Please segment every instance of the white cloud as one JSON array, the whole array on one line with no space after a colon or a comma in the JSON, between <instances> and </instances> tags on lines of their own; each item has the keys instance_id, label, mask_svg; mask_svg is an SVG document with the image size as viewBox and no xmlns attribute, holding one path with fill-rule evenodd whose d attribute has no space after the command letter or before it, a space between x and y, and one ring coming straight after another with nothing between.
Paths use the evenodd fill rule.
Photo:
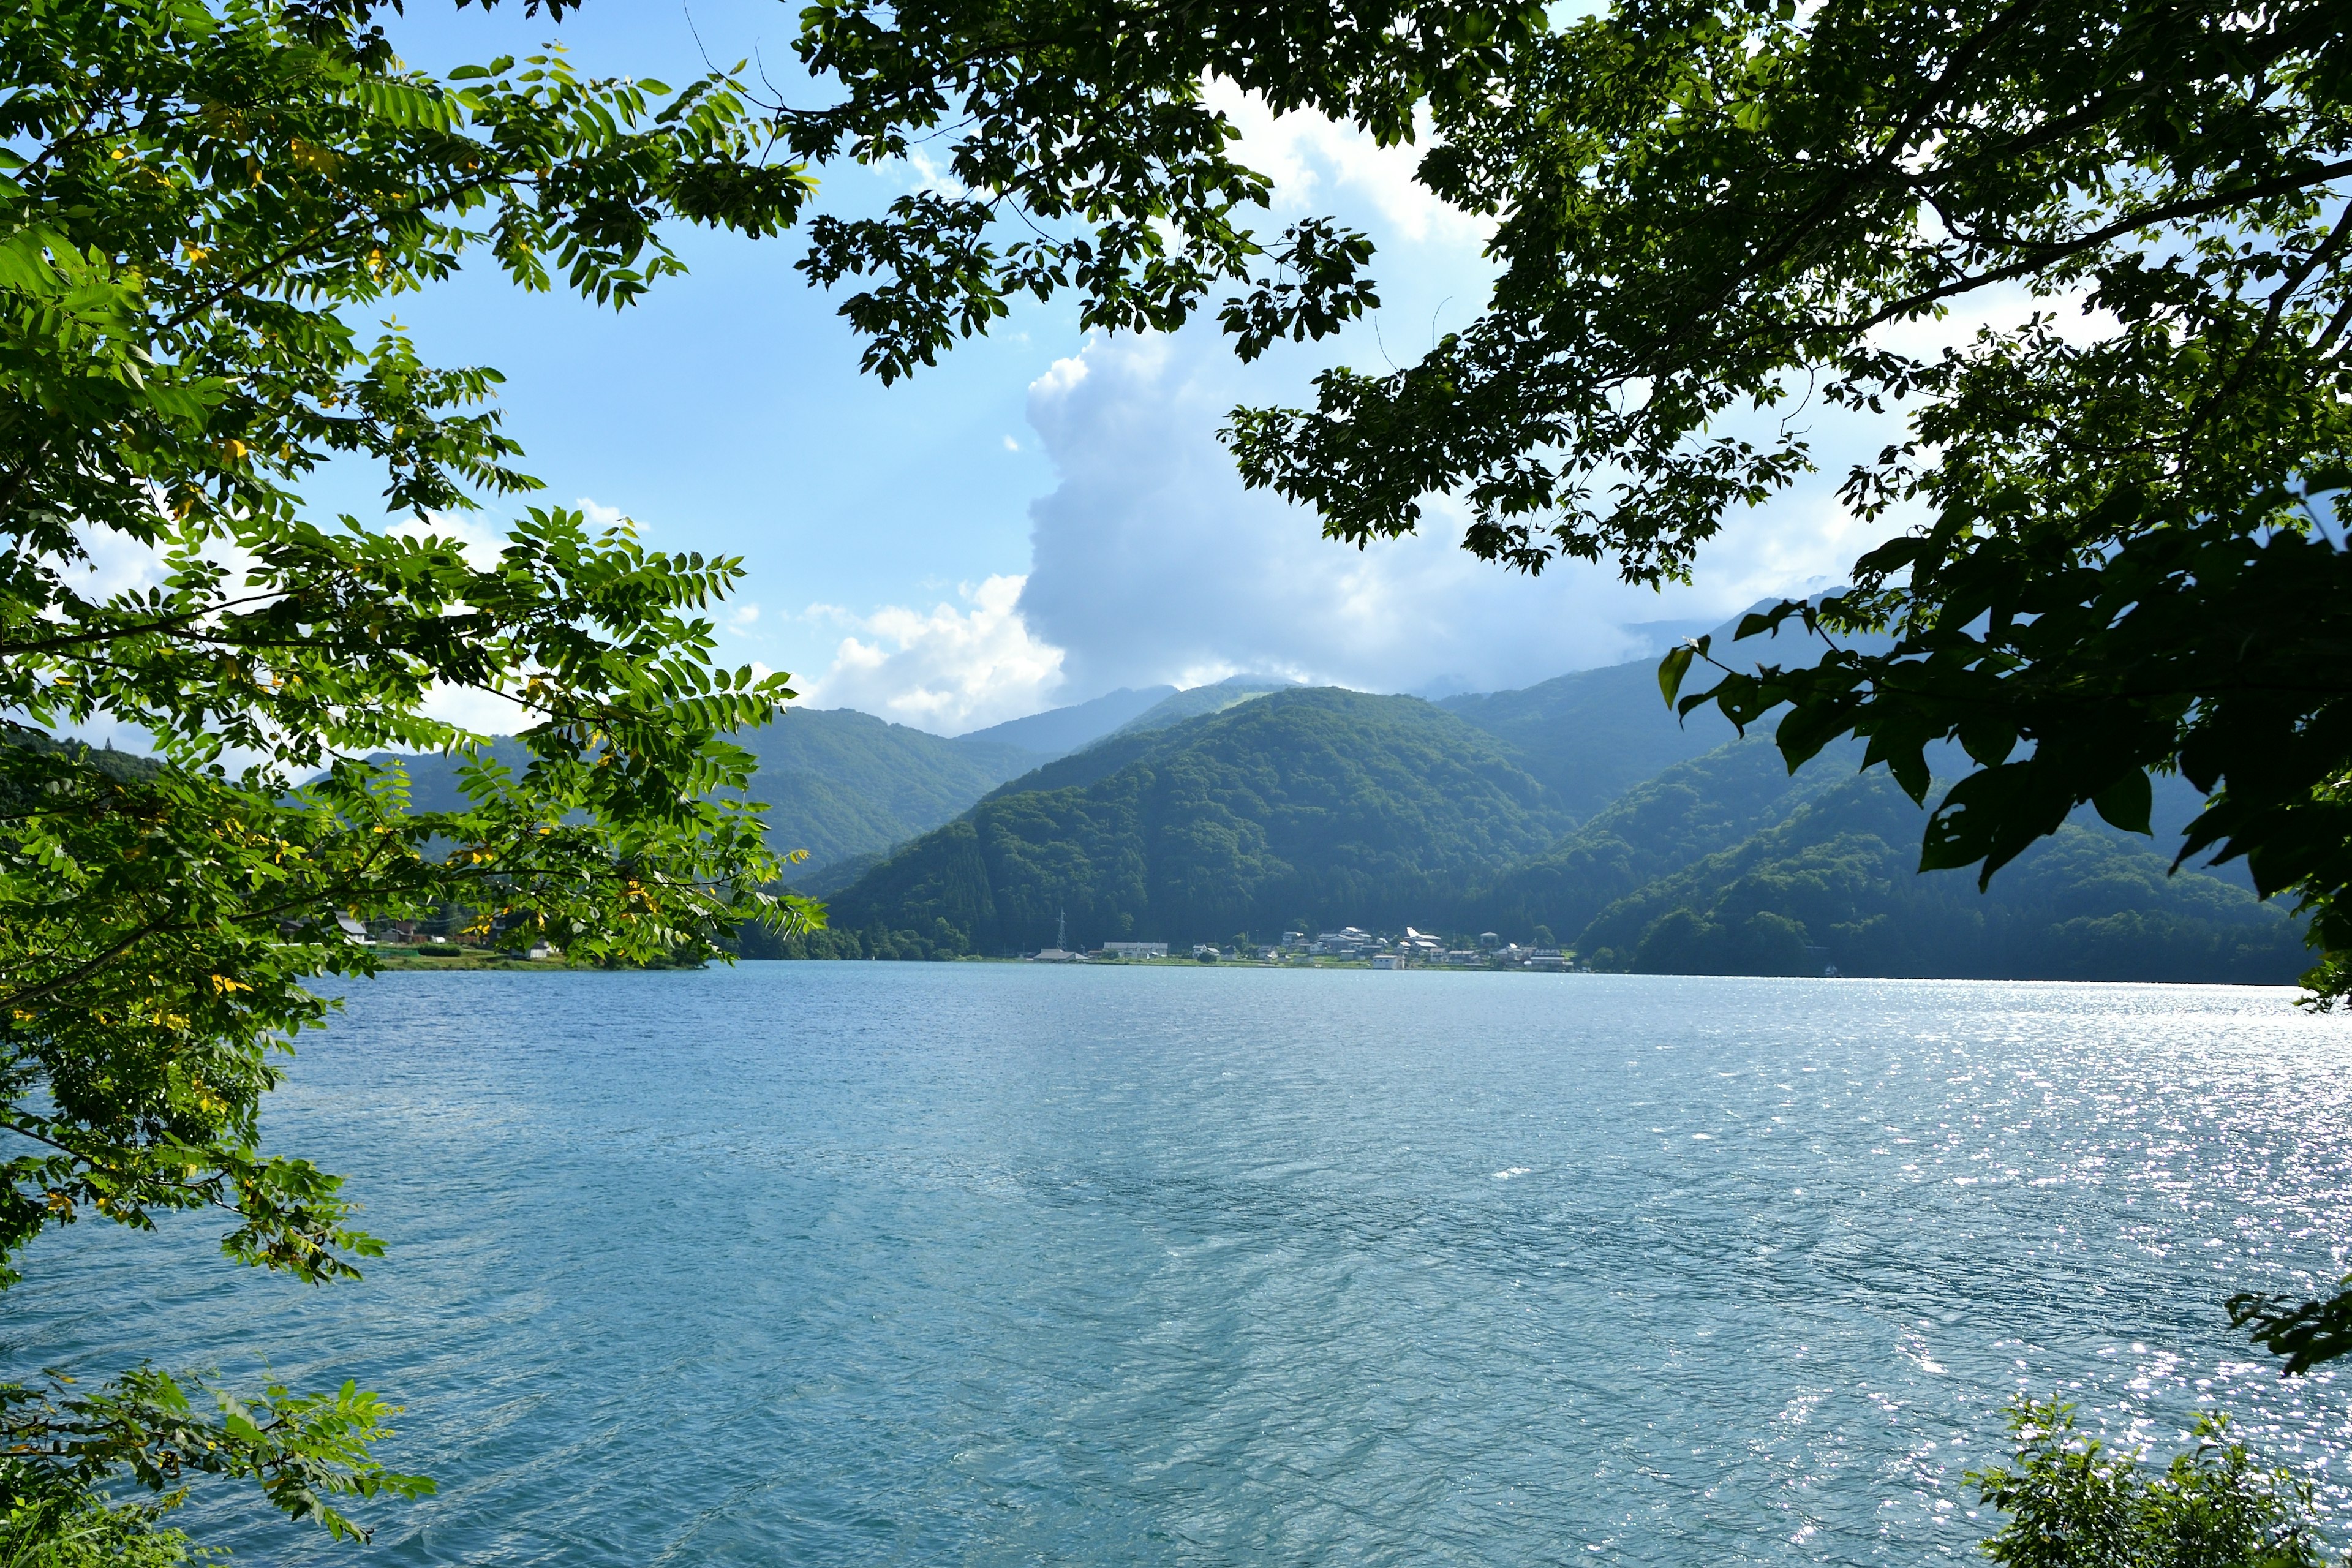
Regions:
<instances>
[{"instance_id":1,"label":"white cloud","mask_svg":"<svg viewBox=\"0 0 2352 1568\"><path fill-rule=\"evenodd\" d=\"M854 630L839 643L830 668L803 691L812 706L849 706L936 732L954 733L1039 710L1061 681L1062 651L1034 637L1018 609L1024 578L1000 574L959 590L961 604L940 603L927 612L894 605L860 616L834 605L812 605L809 616L848 624Z\"/></svg>"},{"instance_id":2,"label":"white cloud","mask_svg":"<svg viewBox=\"0 0 2352 1568\"><path fill-rule=\"evenodd\" d=\"M1214 432L1243 391L1220 344L1190 335L1174 339L1105 338L1054 366L1031 387L1030 416L1060 475L1058 488L1032 505L1032 568L1018 604L1029 636L1062 650L1067 700L1119 687L1168 679L1183 685L1239 672L1275 674L1381 690L1483 689L1523 686L1569 670L1643 655L1649 643L1627 624L1723 616L1765 595L1836 582L1869 540L1836 503L1827 480L1792 493L1761 512L1738 514L1701 558L1699 586L1660 594L1622 584L1611 569L1568 563L1533 580L1475 559L1458 547L1464 514L1443 500L1428 508L1422 534L1357 551L1322 538L1315 517L1265 492L1244 490Z\"/></svg>"},{"instance_id":3,"label":"white cloud","mask_svg":"<svg viewBox=\"0 0 2352 1568\"><path fill-rule=\"evenodd\" d=\"M426 717L479 734L510 733L533 722L536 716L504 696L475 688L437 685L427 693L421 708Z\"/></svg>"},{"instance_id":4,"label":"white cloud","mask_svg":"<svg viewBox=\"0 0 2352 1568\"><path fill-rule=\"evenodd\" d=\"M160 586L168 574L162 549L145 544L114 530L77 528L75 532L86 558L77 565L64 568L68 584L74 591L100 603L121 594Z\"/></svg>"},{"instance_id":5,"label":"white cloud","mask_svg":"<svg viewBox=\"0 0 2352 1568\"><path fill-rule=\"evenodd\" d=\"M1022 447L1016 438L1009 435L1003 437L1003 444L1005 450L1012 453L1018 453L1022 450Z\"/></svg>"},{"instance_id":6,"label":"white cloud","mask_svg":"<svg viewBox=\"0 0 2352 1568\"><path fill-rule=\"evenodd\" d=\"M468 564L479 572L496 564L508 542L505 532L465 515L435 512L423 521L410 516L385 531L392 536L418 538L434 537L456 542Z\"/></svg>"},{"instance_id":7,"label":"white cloud","mask_svg":"<svg viewBox=\"0 0 2352 1568\"><path fill-rule=\"evenodd\" d=\"M1334 195L1369 201L1397 237L1412 241L1484 242L1493 230L1492 221L1473 216L1444 202L1418 182L1414 174L1429 144L1431 126L1425 110L1417 116L1417 141L1382 148L1368 133L1309 110L1277 115L1262 100L1219 78L1208 83L1204 100L1224 114L1242 134L1233 155L1274 181L1276 210L1292 213L1331 205Z\"/></svg>"},{"instance_id":8,"label":"white cloud","mask_svg":"<svg viewBox=\"0 0 2352 1568\"><path fill-rule=\"evenodd\" d=\"M575 499L575 506L585 517L590 524L601 529L608 529L625 524L632 533L643 533L642 526L618 508L598 502L591 498L583 496Z\"/></svg>"}]
</instances>

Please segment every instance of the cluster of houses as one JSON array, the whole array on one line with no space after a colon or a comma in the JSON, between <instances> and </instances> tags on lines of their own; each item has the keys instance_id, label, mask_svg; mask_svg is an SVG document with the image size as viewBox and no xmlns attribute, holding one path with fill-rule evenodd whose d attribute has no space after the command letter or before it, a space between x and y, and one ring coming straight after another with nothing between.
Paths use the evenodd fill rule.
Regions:
<instances>
[{"instance_id":1,"label":"cluster of houses","mask_svg":"<svg viewBox=\"0 0 2352 1568\"><path fill-rule=\"evenodd\" d=\"M1402 936L1386 938L1351 926L1318 933L1309 942L1303 932L1285 932L1285 942L1304 954L1368 960L1375 970L1413 967L1511 968L1565 971L1574 967L1571 955L1557 948L1527 946L1505 941L1495 931L1481 932L1474 948L1449 948L1442 938L1407 927Z\"/></svg>"},{"instance_id":2,"label":"cluster of houses","mask_svg":"<svg viewBox=\"0 0 2352 1568\"><path fill-rule=\"evenodd\" d=\"M1496 932L1481 932L1474 947L1450 948L1443 938L1407 926L1402 935L1385 935L1349 926L1318 932L1284 931L1278 944L1257 944L1230 952L1212 943L1192 944L1190 956L1199 961L1255 960L1258 962L1311 963L1319 959L1367 963L1374 969L1433 968L1437 967L1567 971L1576 968L1573 955L1557 948L1527 946L1504 941ZM1066 963L1163 960L1171 956L1171 944L1160 942L1108 942L1091 951L1068 951L1058 943L1027 956L1027 962Z\"/></svg>"},{"instance_id":3,"label":"cluster of houses","mask_svg":"<svg viewBox=\"0 0 2352 1568\"><path fill-rule=\"evenodd\" d=\"M467 950L448 936L429 931L425 923L412 920L378 920L363 922L348 912L330 910L335 927L346 942L357 946L414 946L421 954L436 949L454 955ZM492 945L509 955L541 961L561 957L561 952L539 935L520 936L494 926ZM289 937L300 934L306 929L299 921L280 921L281 931Z\"/></svg>"}]
</instances>

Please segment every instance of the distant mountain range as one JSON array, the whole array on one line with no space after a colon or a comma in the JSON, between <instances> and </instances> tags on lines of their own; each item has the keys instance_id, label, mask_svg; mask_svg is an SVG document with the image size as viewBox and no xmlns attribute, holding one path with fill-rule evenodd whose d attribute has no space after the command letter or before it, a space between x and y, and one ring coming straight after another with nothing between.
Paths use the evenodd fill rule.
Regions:
<instances>
[{"instance_id":1,"label":"distant mountain range","mask_svg":"<svg viewBox=\"0 0 2352 1568\"><path fill-rule=\"evenodd\" d=\"M832 929L782 946L747 931L748 955L929 957L1029 951L1051 943L1063 919L1073 942L1152 939L1180 944L1344 925L1433 930L1569 947L1598 967L1665 973L1820 973L2287 982L2308 962L2294 921L2248 892L2240 868L2167 874L2170 847L2200 803L2184 784L2158 781L2158 844L2084 818L2004 869L1983 894L1968 873L1916 874L1922 814L1881 773L1860 773L1858 752L1832 748L1791 778L1767 736L1739 737L1712 710L1681 724L1661 701L1651 658L1506 690L1423 701L1244 677L1204 688L1129 689L950 740L849 710L797 710L740 740L761 762L753 795L768 802L772 843L810 851L795 887L830 900ZM419 805L455 804L453 763L404 758Z\"/></svg>"},{"instance_id":2,"label":"distant mountain range","mask_svg":"<svg viewBox=\"0 0 2352 1568\"><path fill-rule=\"evenodd\" d=\"M799 885L820 897L847 885L894 848L956 817L997 786L1113 735L1139 735L1281 689L1282 682L1244 678L1186 690L1166 686L1115 691L1100 698L948 739L850 710L793 709L767 726L736 737L761 763L751 797L768 802L771 841L780 847L805 849L809 858ZM412 805L418 810L454 810L463 805L457 758L380 753L370 760L398 764L409 776ZM511 767L525 765L530 756L519 742L494 740L491 754Z\"/></svg>"},{"instance_id":3,"label":"distant mountain range","mask_svg":"<svg viewBox=\"0 0 2352 1568\"><path fill-rule=\"evenodd\" d=\"M2040 978L2290 982L2308 962L2296 926L2280 908L2255 900L2236 869L2168 873L2170 847L2198 802L2177 780L2159 789L2160 843L2081 820L2028 853L1979 893L1970 873L1916 874L1923 813L1881 773L1860 773L1857 748L1832 748L1791 778L1767 735L1738 738L1719 721L1679 726L1662 703L1647 660L1567 676L1524 690L1426 701L1323 689L1286 688L1158 725L1137 721L995 787L968 811L867 866L831 892L832 929L775 952L811 955L926 957L1022 952L1050 944L1065 918L1071 941L1211 942L1349 925L1480 933L1571 949L1597 967L1645 972Z\"/></svg>"}]
</instances>

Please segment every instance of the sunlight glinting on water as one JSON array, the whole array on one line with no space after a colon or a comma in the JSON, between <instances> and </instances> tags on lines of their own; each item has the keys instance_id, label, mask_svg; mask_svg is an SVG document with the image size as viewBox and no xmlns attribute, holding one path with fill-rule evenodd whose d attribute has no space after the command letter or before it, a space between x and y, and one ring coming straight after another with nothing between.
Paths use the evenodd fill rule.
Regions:
<instances>
[{"instance_id":1,"label":"sunlight glinting on water","mask_svg":"<svg viewBox=\"0 0 2352 1568\"><path fill-rule=\"evenodd\" d=\"M269 1111L271 1142L344 1171L392 1251L362 1284L314 1291L229 1268L203 1225L139 1239L85 1224L37 1247L5 1321L10 1365L100 1372L140 1352L250 1378L261 1355L297 1384L354 1374L409 1405L393 1462L438 1477L438 1499L372 1510L382 1563L1843 1563L1968 1561L1988 1526L1962 1474L2003 1456L1998 1407L2014 1391L2064 1394L2108 1437L2171 1448L2199 1407L2226 1406L2264 1450L2314 1473L2337 1510L2352 1411L2333 1375L2289 1383L2224 1324L2220 1301L2242 1288L2319 1289L2345 1266L2352 1024L2298 1014L2284 990L950 965L764 964L701 974L394 974L359 990ZM332 1546L205 1498L185 1521L261 1562L340 1561Z\"/></svg>"}]
</instances>

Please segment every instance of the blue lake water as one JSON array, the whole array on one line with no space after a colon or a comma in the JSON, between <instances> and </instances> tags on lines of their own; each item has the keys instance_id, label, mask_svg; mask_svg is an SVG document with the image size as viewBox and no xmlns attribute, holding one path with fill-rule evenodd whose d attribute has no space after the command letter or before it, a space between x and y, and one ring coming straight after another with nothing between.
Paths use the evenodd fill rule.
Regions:
<instances>
[{"instance_id":1,"label":"blue lake water","mask_svg":"<svg viewBox=\"0 0 2352 1568\"><path fill-rule=\"evenodd\" d=\"M2352 1453L2352 1381L2286 1382L2225 1329L2219 1303L2232 1289L2332 1279L2352 1233L2352 1023L2300 1015L2282 990L1279 971L805 963L656 974L394 974L355 990L331 1032L310 1037L267 1121L272 1143L341 1170L391 1251L362 1283L314 1290L230 1268L208 1223L142 1239L89 1223L41 1243L0 1311L7 1363L102 1373L134 1355L309 1384L354 1375L408 1405L391 1461L439 1478L436 1500L365 1510L381 1533L363 1554L202 1499L182 1517L249 1562L514 1564L1903 1563L1970 1559L1985 1528L1962 1472L2001 1456L1999 1405L2015 1389L2065 1393L2108 1435L2171 1443L2199 1405L2226 1405L2266 1448L2334 1481Z\"/></svg>"}]
</instances>

